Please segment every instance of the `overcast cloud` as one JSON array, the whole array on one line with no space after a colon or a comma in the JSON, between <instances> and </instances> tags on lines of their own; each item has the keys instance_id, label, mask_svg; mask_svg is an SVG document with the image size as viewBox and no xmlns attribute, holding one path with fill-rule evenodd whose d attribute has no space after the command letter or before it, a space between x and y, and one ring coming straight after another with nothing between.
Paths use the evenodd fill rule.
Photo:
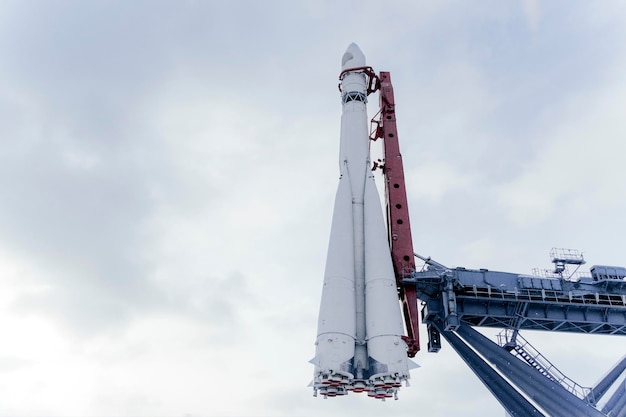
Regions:
<instances>
[{"instance_id":1,"label":"overcast cloud","mask_svg":"<svg viewBox=\"0 0 626 417\"><path fill-rule=\"evenodd\" d=\"M357 395L326 401L311 396L312 365L318 308L337 176L340 100L336 87L342 53L351 41L357 42L376 71L390 71L395 89L401 149L404 157L415 250L448 265L529 273L532 267L548 267L550 247L570 247L584 251L589 264L626 265L624 158L626 149L626 8L622 2L456 1L228 1L4 1L0 3L0 199L0 416L321 416L503 416L502 409L447 344L439 354L419 353L410 388L402 388L399 401L382 403ZM626 351L625 338L528 333L526 337L578 383L592 386Z\"/></svg>"}]
</instances>

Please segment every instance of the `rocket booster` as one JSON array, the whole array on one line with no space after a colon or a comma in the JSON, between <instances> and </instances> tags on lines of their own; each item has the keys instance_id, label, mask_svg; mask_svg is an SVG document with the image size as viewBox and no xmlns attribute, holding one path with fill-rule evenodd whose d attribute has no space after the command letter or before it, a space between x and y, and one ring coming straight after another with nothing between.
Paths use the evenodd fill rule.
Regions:
<instances>
[{"instance_id":1,"label":"rocket booster","mask_svg":"<svg viewBox=\"0 0 626 417\"><path fill-rule=\"evenodd\" d=\"M340 178L335 200L319 315L315 358L311 361L315 366L313 386L315 396L318 392L325 397L335 397L352 392L367 392L368 396L381 399L395 397L402 382L410 378L406 342L402 339L403 326L384 218L370 163L368 121L366 105L368 75L364 72L365 58L358 46L352 43L343 55L340 89L342 93L342 109L339 158Z\"/></svg>"}]
</instances>

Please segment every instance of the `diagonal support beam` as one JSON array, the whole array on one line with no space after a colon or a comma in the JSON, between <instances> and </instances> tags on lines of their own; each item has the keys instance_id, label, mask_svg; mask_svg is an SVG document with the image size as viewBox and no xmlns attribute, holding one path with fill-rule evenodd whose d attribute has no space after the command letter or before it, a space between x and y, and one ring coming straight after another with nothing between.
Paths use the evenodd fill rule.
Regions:
<instances>
[{"instance_id":1,"label":"diagonal support beam","mask_svg":"<svg viewBox=\"0 0 626 417\"><path fill-rule=\"evenodd\" d=\"M603 412L612 417L626 417L626 381L624 381L618 388L614 394L610 397L607 403L602 410Z\"/></svg>"},{"instance_id":2,"label":"diagonal support beam","mask_svg":"<svg viewBox=\"0 0 626 417\"><path fill-rule=\"evenodd\" d=\"M609 370L605 376L594 386L589 394L588 394L586 399L591 402L596 403L601 399L620 376L626 369L626 354L613 368Z\"/></svg>"},{"instance_id":3,"label":"diagonal support beam","mask_svg":"<svg viewBox=\"0 0 626 417\"><path fill-rule=\"evenodd\" d=\"M445 331L442 323L432 323L439 331L477 376L512 417L527 417L531 416L540 417L547 417L541 412L527 400L510 384L457 336L452 331Z\"/></svg>"},{"instance_id":4,"label":"diagonal support beam","mask_svg":"<svg viewBox=\"0 0 626 417\"><path fill-rule=\"evenodd\" d=\"M468 326L463 324L457 330L457 334L463 338L465 342L491 363L510 381L521 391L534 401L552 417L606 417L604 414L571 393L559 384L547 378L525 363L512 357L510 353L496 344L480 333Z\"/></svg>"}]
</instances>

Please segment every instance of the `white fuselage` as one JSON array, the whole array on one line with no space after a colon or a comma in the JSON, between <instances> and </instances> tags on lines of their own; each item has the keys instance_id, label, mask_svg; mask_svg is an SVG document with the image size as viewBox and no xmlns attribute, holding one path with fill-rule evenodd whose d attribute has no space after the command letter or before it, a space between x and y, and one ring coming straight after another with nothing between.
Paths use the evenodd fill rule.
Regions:
<instances>
[{"instance_id":1,"label":"white fuselage","mask_svg":"<svg viewBox=\"0 0 626 417\"><path fill-rule=\"evenodd\" d=\"M345 394L349 391L367 391L369 396L383 398L395 395L401 381L409 379L406 343L402 340L403 328L394 274L382 210L370 165L368 123L366 103L367 91L367 76L362 69L366 60L357 45L351 44L343 57L341 85L343 108L341 122L340 151L340 179L335 201L319 317L316 347L314 388L326 397Z\"/></svg>"}]
</instances>

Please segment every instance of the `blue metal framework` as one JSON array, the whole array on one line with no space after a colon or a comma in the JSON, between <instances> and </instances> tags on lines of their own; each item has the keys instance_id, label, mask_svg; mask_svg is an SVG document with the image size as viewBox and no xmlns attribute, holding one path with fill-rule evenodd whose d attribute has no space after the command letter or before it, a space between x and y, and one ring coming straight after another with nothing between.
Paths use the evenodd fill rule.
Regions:
<instances>
[{"instance_id":1,"label":"blue metal framework","mask_svg":"<svg viewBox=\"0 0 626 417\"><path fill-rule=\"evenodd\" d=\"M555 417L586 416L592 417L611 416L626 416L626 356L593 388L582 387L564 375L519 334L520 330L540 330L617 335L626 335L626 269L620 267L594 266L588 276L567 275L567 265L581 266L585 261L576 251L554 250L551 254L555 267L553 272L545 271L544 276L517 274L484 269L448 268L428 258L415 255L425 261L425 267L402 281L402 285L414 287L422 303L422 318L428 329L428 351L437 352L441 347L441 337L445 338L499 401L511 416L551 416ZM498 345L474 329L473 326L505 329ZM597 408L598 403L614 386L618 385L602 409Z\"/></svg>"},{"instance_id":2,"label":"blue metal framework","mask_svg":"<svg viewBox=\"0 0 626 417\"><path fill-rule=\"evenodd\" d=\"M520 336L519 332L526 329L616 335L626 335L626 267L593 266L587 276L576 276L576 270L586 262L580 252L568 249L553 249L550 254L555 268L532 275L446 267L430 259L415 255L425 262L425 268L417 272L411 254L413 250L403 167L397 136L394 94L389 72L381 72L380 77L370 76L370 80L378 79L380 84L368 86L368 94L380 88L380 119L372 121L376 126L370 139L384 138L385 160L374 164L373 169L382 169L385 179L389 241L398 287L398 293L404 309L407 334L408 355L412 358L419 349L417 298L423 303L422 320L427 324L429 352L441 350L441 337L445 338L504 407L512 417L565 417L579 416L600 417L626 417L626 380L626 356L593 388L582 387L567 377ZM506 330L498 345L474 330L473 326L501 328ZM597 402L608 396L606 403L600 410ZM576 269L571 275L567 270L570 266ZM363 70L374 72L368 67Z\"/></svg>"},{"instance_id":3,"label":"blue metal framework","mask_svg":"<svg viewBox=\"0 0 626 417\"><path fill-rule=\"evenodd\" d=\"M415 285L420 299L426 302L423 314L427 321L436 316L442 317L446 330L454 330L462 322L473 326L605 334L626 335L626 280L595 280L590 276L575 281L557 277L543 277L491 271L485 269L473 270L462 268L446 269L438 265L431 265L424 271L415 272L410 278L403 280L404 284Z\"/></svg>"}]
</instances>

